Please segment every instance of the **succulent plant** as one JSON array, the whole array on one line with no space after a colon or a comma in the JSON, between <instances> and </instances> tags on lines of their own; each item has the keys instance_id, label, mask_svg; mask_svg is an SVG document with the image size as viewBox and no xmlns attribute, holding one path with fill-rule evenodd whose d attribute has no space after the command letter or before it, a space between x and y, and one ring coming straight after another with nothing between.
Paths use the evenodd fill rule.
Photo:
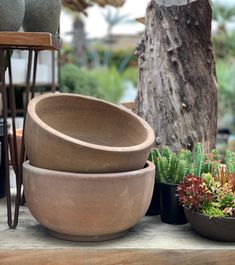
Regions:
<instances>
[{"instance_id":1,"label":"succulent plant","mask_svg":"<svg viewBox=\"0 0 235 265\"><path fill-rule=\"evenodd\" d=\"M224 160L225 160L226 165L221 164L222 159L220 153L214 149L211 153L205 154L201 143L197 143L194 148L193 152L183 149L179 153L175 153L168 147L164 147L160 150L156 149L153 149L150 155L149 159L156 164L156 176L160 182L167 183L177 184L181 182L186 176L190 175L198 178L202 176L202 174L211 174L215 179L215 180L219 181L222 185L230 180L233 185L233 190L235 190L235 153L230 151L226 151Z\"/></svg>"},{"instance_id":2,"label":"succulent plant","mask_svg":"<svg viewBox=\"0 0 235 265\"><path fill-rule=\"evenodd\" d=\"M194 174L196 177L200 177L202 172L204 160L204 155L202 145L201 143L197 143L195 146L194 151L194 166L195 164Z\"/></svg>"},{"instance_id":3,"label":"succulent plant","mask_svg":"<svg viewBox=\"0 0 235 265\"><path fill-rule=\"evenodd\" d=\"M192 158L189 157L192 156L191 152L186 150L182 150L179 154L177 154L171 151L169 147L165 147L160 150L162 151L156 150L152 152L152 157L156 165L156 175L159 181L163 183L176 184L183 180L183 179L188 173L192 159Z\"/></svg>"},{"instance_id":4,"label":"succulent plant","mask_svg":"<svg viewBox=\"0 0 235 265\"><path fill-rule=\"evenodd\" d=\"M225 158L226 168L229 173L230 174L234 174L235 172L235 153L230 151L226 151L225 154Z\"/></svg>"},{"instance_id":5,"label":"succulent plant","mask_svg":"<svg viewBox=\"0 0 235 265\"><path fill-rule=\"evenodd\" d=\"M198 178L194 176L187 176L179 185L177 189L179 200L181 204L185 207L198 211L202 209L204 204L212 201L213 197L213 195L211 191L202 183L204 183L204 179L202 178Z\"/></svg>"},{"instance_id":6,"label":"succulent plant","mask_svg":"<svg viewBox=\"0 0 235 265\"><path fill-rule=\"evenodd\" d=\"M225 168L222 171L224 176L220 176L220 180L218 177L214 177L211 173L204 173L200 178L193 176L188 176L179 184L177 189L178 193L179 200L183 206L188 208L192 210L200 212L211 217L235 217L235 193L233 189L233 185L230 178L229 178ZM226 176L227 178L223 177Z\"/></svg>"}]
</instances>

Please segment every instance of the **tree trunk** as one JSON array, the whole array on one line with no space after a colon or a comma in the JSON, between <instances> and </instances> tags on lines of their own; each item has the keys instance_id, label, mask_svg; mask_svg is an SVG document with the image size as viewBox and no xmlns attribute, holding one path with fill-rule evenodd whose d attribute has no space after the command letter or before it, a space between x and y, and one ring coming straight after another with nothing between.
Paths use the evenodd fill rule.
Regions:
<instances>
[{"instance_id":1,"label":"tree trunk","mask_svg":"<svg viewBox=\"0 0 235 265\"><path fill-rule=\"evenodd\" d=\"M78 62L81 66L85 66L86 62L86 52L87 48L86 45L87 43L85 31L84 24L80 17L78 16L76 16L73 25L73 47L74 57L77 63Z\"/></svg>"},{"instance_id":2,"label":"tree trunk","mask_svg":"<svg viewBox=\"0 0 235 265\"><path fill-rule=\"evenodd\" d=\"M161 147L164 145L168 145L177 151L183 148L192 149L195 143L199 141L203 143L206 152L214 147L217 131L217 87L214 57L212 49L211 34L212 9L210 0L152 0L147 8L145 33L137 48L137 53L139 57L139 90L137 98L137 103L136 112L151 124L156 134L156 146Z\"/></svg>"}]
</instances>

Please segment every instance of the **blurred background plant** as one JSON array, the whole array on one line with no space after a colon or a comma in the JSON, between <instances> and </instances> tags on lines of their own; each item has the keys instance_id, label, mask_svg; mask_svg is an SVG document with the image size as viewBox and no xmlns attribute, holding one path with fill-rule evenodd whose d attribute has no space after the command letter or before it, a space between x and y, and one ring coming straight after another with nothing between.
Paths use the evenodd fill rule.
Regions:
<instances>
[{"instance_id":1,"label":"blurred background plant","mask_svg":"<svg viewBox=\"0 0 235 265\"><path fill-rule=\"evenodd\" d=\"M235 130L235 3L231 1L229 5L228 1L216 0L213 3L213 34L212 36L213 46L216 58L216 65L217 77L219 86L218 97L218 122L219 132L218 136L217 147L223 152L227 147L234 150L235 146L234 136Z\"/></svg>"},{"instance_id":2,"label":"blurred background plant","mask_svg":"<svg viewBox=\"0 0 235 265\"><path fill-rule=\"evenodd\" d=\"M126 101L134 101L137 92L138 74L138 64L137 59L134 54L134 50L142 32L117 33L116 28L122 28L133 27L138 23L130 19L129 14L133 14L131 9L122 8L106 7L102 10L95 10L100 14L100 18L103 22L101 29L100 22L97 31L103 30L104 34L102 37L90 37L86 27L89 20L94 18L90 15L89 10L84 7L82 12L76 12L66 8L66 12L71 17L73 21L72 25L73 29L66 34L71 37L71 41L64 43L61 55L61 90L93 96L109 100L116 103L120 103ZM213 47L216 58L216 67L219 86L218 95L219 99L218 104L218 122L219 132L217 146L221 151L225 150L228 146L235 150L235 108L235 2L232 0L213 0L213 35L212 35ZM125 7L134 0L118 1L92 1L100 5L108 4ZM83 14L85 11L88 15L87 20ZM74 0L74 3L82 1ZM65 1L68 7L69 1Z\"/></svg>"},{"instance_id":3,"label":"blurred background plant","mask_svg":"<svg viewBox=\"0 0 235 265\"><path fill-rule=\"evenodd\" d=\"M137 90L138 71L137 68L138 64L135 56L134 51L138 36L134 35L118 35L113 33L114 29L121 24L127 24L134 23L127 14L123 14L117 9L106 8L100 12L107 26L106 35L102 38L88 38L85 31L84 17L80 13L65 9L68 15L73 17L73 28L71 32L66 33L72 37L72 41L64 44L60 57L61 69L61 82L60 91L65 92L75 93L93 96L117 103L130 100L134 100Z\"/></svg>"}]
</instances>

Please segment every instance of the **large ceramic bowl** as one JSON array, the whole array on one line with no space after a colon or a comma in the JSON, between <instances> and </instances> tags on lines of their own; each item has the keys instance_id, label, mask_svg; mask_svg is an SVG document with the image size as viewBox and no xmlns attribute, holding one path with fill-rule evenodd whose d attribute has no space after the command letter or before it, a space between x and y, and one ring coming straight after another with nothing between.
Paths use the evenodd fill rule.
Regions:
<instances>
[{"instance_id":1,"label":"large ceramic bowl","mask_svg":"<svg viewBox=\"0 0 235 265\"><path fill-rule=\"evenodd\" d=\"M153 130L143 119L126 109L104 101L89 97L69 94L49 94L37 97L29 103L26 124L25 135L26 153L32 165L42 168L70 172L86 172L90 173L123 172L143 168L149 154L155 138Z\"/></svg>"},{"instance_id":2,"label":"large ceramic bowl","mask_svg":"<svg viewBox=\"0 0 235 265\"><path fill-rule=\"evenodd\" d=\"M222 218L210 218L207 216L203 214L195 212L190 211L188 208L184 208L185 214L190 224L195 231L201 235L210 239L218 241L231 242L235 242L235 218L228 218L230 217Z\"/></svg>"},{"instance_id":3,"label":"large ceramic bowl","mask_svg":"<svg viewBox=\"0 0 235 265\"><path fill-rule=\"evenodd\" d=\"M53 235L60 238L77 241L99 241L116 238L120 236L137 223L145 214L150 204L153 192L155 177L155 165L149 161L144 168L136 171L120 173L90 174L70 173L42 169L34 167L25 161L23 168L24 189L28 208L37 221L50 230Z\"/></svg>"}]
</instances>

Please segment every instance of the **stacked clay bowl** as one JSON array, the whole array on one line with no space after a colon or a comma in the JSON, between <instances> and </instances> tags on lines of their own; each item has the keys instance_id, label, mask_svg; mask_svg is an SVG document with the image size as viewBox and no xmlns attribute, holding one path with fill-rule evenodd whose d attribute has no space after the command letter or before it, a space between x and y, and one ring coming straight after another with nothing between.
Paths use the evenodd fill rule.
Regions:
<instances>
[{"instance_id":1,"label":"stacked clay bowl","mask_svg":"<svg viewBox=\"0 0 235 265\"><path fill-rule=\"evenodd\" d=\"M47 94L34 99L29 103L26 124L25 134L26 140L25 142L27 155L32 165L43 168L62 171L80 173L104 173L129 171L143 168L147 159L154 140L154 133L150 126L141 118L126 109L107 102L88 97L68 94Z\"/></svg>"},{"instance_id":2,"label":"stacked clay bowl","mask_svg":"<svg viewBox=\"0 0 235 265\"><path fill-rule=\"evenodd\" d=\"M30 162L25 162L23 167L24 173L24 190L29 209L36 220L50 230L53 235L63 239L83 241L97 241L115 238L123 234L134 225L145 215L151 200L154 186L155 168L151 162L146 162L154 140L154 133L150 126L139 117L126 109L107 102L89 97L69 94L47 94L34 99L29 103L25 131L25 142L26 152Z\"/></svg>"},{"instance_id":3,"label":"stacked clay bowl","mask_svg":"<svg viewBox=\"0 0 235 265\"><path fill-rule=\"evenodd\" d=\"M139 170L121 173L90 174L86 173L70 173L50 170L34 167L27 162L24 162L24 186L27 204L32 214L38 222L50 230L53 235L60 238L76 241L97 241L111 239L121 236L139 221L145 214L150 204L153 191L154 181L154 166L151 162L147 163L145 168Z\"/></svg>"}]
</instances>

